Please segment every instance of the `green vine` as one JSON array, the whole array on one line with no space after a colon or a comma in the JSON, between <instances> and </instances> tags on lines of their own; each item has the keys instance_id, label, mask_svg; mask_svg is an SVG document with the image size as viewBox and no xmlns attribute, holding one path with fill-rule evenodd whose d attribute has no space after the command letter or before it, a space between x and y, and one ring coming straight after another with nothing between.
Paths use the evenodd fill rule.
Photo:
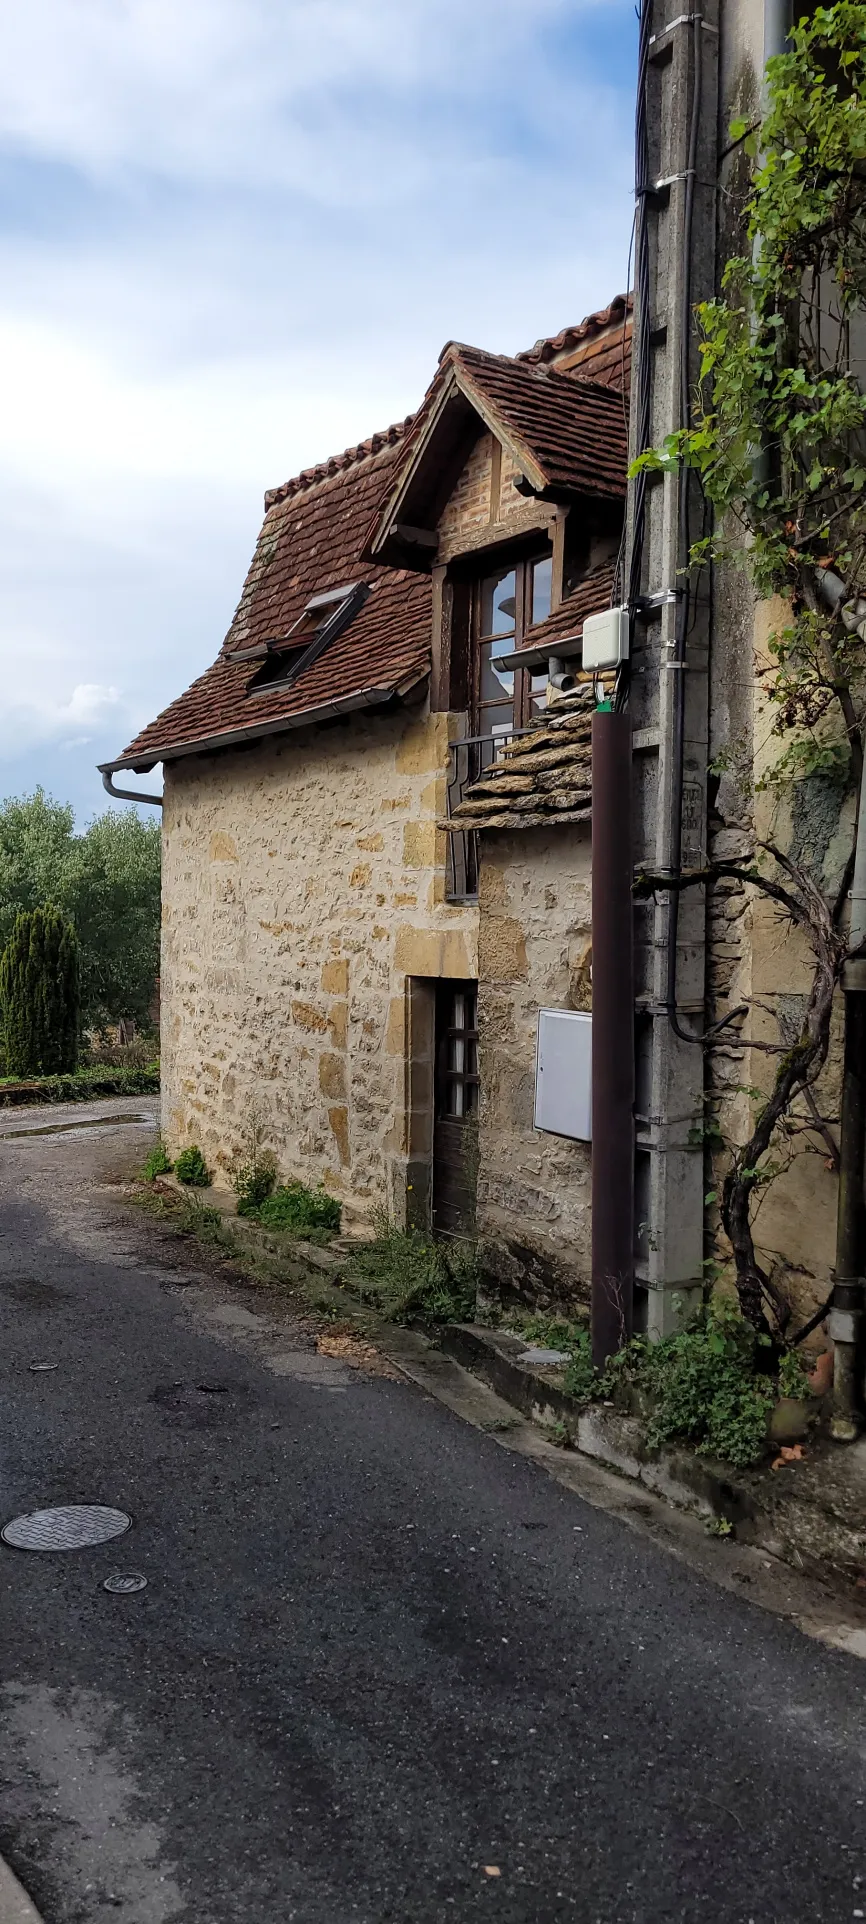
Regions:
<instances>
[{"instance_id":1,"label":"green vine","mask_svg":"<svg viewBox=\"0 0 866 1924\"><path fill-rule=\"evenodd\" d=\"M866 576L866 438L866 401L850 364L850 325L866 304L866 6L843 0L802 22L792 33L791 50L768 63L769 111L759 131L734 121L731 132L755 163L742 221L749 249L726 264L722 298L699 305L701 383L695 422L640 458L634 466L696 468L706 497L723 513L732 512L750 538L748 561L758 593L793 598L795 619L775 644L780 729L801 718L810 726L845 690L859 667L861 638L845 643L851 630L815 597L815 583L830 566L840 573L854 602ZM692 553L696 561L710 548L717 553L723 544L713 536Z\"/></svg>"},{"instance_id":2,"label":"green vine","mask_svg":"<svg viewBox=\"0 0 866 1924\"><path fill-rule=\"evenodd\" d=\"M743 249L726 267L720 297L697 308L702 368L690 425L635 461L633 469L695 470L716 518L716 532L692 548L691 564L732 557L747 566L759 597L783 596L791 614L770 641L767 662L759 671L779 750L773 764L751 788L791 792L816 778L856 790L862 777L866 622L866 402L852 360L852 328L866 313L866 5L843 0L818 9L792 31L788 50L767 64L768 111L758 128L736 121L730 131L752 165L742 212ZM748 1142L734 1150L720 1192L721 1221L733 1254L741 1309L756 1328L789 1338L790 1309L785 1294L756 1259L752 1222L762 1191L780 1166L773 1150L799 1099L814 1107L813 1087L827 1059L833 999L849 952L843 921L854 839L845 877L830 899L820 873L767 839L743 863L715 863L680 879L679 887L731 876L772 900L800 929L812 950L815 967L801 1031L793 1045L780 1035L772 1088L756 1116ZM663 878L646 875L639 885L644 891L665 886Z\"/></svg>"}]
</instances>

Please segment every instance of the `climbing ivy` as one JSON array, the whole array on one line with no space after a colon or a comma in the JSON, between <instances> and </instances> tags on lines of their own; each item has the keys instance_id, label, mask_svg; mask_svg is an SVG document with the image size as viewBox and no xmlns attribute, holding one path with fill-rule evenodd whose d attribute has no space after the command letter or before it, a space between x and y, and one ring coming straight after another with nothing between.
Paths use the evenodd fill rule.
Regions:
<instances>
[{"instance_id":1,"label":"climbing ivy","mask_svg":"<svg viewBox=\"0 0 866 1924\"><path fill-rule=\"evenodd\" d=\"M725 269L720 296L696 309L702 366L690 424L636 461L634 469L696 470L705 497L715 510L716 531L693 547L691 564L732 556L748 568L759 596L782 595L790 612L771 640L761 678L778 752L758 785L789 793L816 776L858 790L862 774L866 621L866 400L855 371L853 347L866 339L866 5L843 0L817 9L793 30L787 51L767 63L767 111L760 125L733 122L732 139L742 142L750 175L742 209L742 247ZM779 1162L778 1139L792 1129L798 1101L814 1107L813 1086L827 1059L834 994L848 955L843 916L853 857L853 834L846 873L834 898L827 895L822 874L769 839L757 842L750 860L715 863L681 878L680 887L732 875L769 897L802 931L813 952L814 970L802 1027L793 1045L780 1036L771 1091L759 1105L748 1142L733 1149L719 1197L722 1223L733 1251L741 1309L757 1328L784 1334L791 1319L786 1295L757 1261L753 1236L754 1206ZM638 886L644 890L671 885L648 874Z\"/></svg>"},{"instance_id":2,"label":"climbing ivy","mask_svg":"<svg viewBox=\"0 0 866 1924\"><path fill-rule=\"evenodd\" d=\"M792 596L795 622L776 643L780 727L824 713L860 663L859 641L845 645L849 629L817 598L816 581L829 566L839 571L853 600L864 581L866 511L866 401L851 365L851 325L866 306L866 5L839 0L793 30L790 50L767 64L769 111L758 130L734 121L731 132L754 162L743 218L745 250L726 264L722 297L698 306L702 379L694 422L634 465L697 469L705 495L721 511L732 511L749 537L748 560L758 592ZM712 536L715 552L725 544Z\"/></svg>"}]
</instances>

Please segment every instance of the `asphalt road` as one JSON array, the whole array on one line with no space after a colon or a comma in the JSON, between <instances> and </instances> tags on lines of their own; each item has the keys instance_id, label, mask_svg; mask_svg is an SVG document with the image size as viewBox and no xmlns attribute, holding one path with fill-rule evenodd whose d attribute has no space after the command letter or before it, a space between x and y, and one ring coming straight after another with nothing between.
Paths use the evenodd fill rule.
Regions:
<instances>
[{"instance_id":1,"label":"asphalt road","mask_svg":"<svg viewBox=\"0 0 866 1924\"><path fill-rule=\"evenodd\" d=\"M350 1924L578 1920L582 1923L831 1924L866 1914L865 1664L811 1642L790 1626L715 1587L404 1382L376 1377L315 1353L312 1333L262 1295L195 1272L178 1240L125 1210L101 1180L139 1147L147 1126L128 1122L47 1135L23 1133L70 1115L1 1112L0 1189L1 1519L59 1502L101 1502L129 1510L135 1527L116 1544L50 1556L0 1549L0 1847L50 1924ZM101 1584L116 1569L146 1574L146 1591L115 1598Z\"/></svg>"}]
</instances>

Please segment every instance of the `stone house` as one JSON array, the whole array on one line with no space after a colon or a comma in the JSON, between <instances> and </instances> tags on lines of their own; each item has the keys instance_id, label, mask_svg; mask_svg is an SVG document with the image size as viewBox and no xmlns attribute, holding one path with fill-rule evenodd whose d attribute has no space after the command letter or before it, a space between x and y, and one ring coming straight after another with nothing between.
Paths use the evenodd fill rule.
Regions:
<instances>
[{"instance_id":1,"label":"stone house","mask_svg":"<svg viewBox=\"0 0 866 1924\"><path fill-rule=\"evenodd\" d=\"M629 303L622 299L513 359L449 343L418 414L267 493L260 536L234 619L215 663L103 772L165 767L161 1005L164 1137L170 1152L196 1141L221 1185L241 1154L251 1109L261 1113L282 1174L322 1183L342 1199L347 1223L367 1219L374 1204L445 1235L476 1226L496 1274L534 1298L564 1303L585 1292L590 1270L588 1145L533 1127L538 1010L587 1007L590 928L589 790L586 711L580 708L579 654L584 616L611 603L622 531L627 450L624 393L630 335ZM544 750L526 774L525 743Z\"/></svg>"}]
</instances>

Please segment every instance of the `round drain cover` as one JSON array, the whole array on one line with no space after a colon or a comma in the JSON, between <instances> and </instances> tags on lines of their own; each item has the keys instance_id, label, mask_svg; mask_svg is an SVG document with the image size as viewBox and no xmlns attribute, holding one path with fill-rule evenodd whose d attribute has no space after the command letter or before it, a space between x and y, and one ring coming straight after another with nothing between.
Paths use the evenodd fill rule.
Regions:
<instances>
[{"instance_id":1,"label":"round drain cover","mask_svg":"<svg viewBox=\"0 0 866 1924\"><path fill-rule=\"evenodd\" d=\"M9 1546L32 1551L55 1551L96 1545L120 1536L131 1527L132 1518L122 1511L98 1505L69 1505L35 1512L13 1519L0 1532L0 1539Z\"/></svg>"},{"instance_id":2,"label":"round drain cover","mask_svg":"<svg viewBox=\"0 0 866 1924\"><path fill-rule=\"evenodd\" d=\"M109 1593L121 1595L133 1594L142 1590L147 1587L147 1579L144 1575L137 1573L112 1573L104 1582L102 1587Z\"/></svg>"}]
</instances>

